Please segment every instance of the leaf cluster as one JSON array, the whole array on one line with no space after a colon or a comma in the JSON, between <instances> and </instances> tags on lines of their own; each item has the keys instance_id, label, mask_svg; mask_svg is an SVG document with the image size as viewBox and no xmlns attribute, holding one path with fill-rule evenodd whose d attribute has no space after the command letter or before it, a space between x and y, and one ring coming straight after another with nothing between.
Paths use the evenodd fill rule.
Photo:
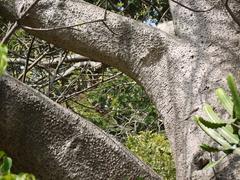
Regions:
<instances>
[{"instance_id":1,"label":"leaf cluster","mask_svg":"<svg viewBox=\"0 0 240 180\"><path fill-rule=\"evenodd\" d=\"M171 14L169 10L169 4L167 0L86 0L89 2L93 4L100 5L100 6L109 10L112 11L119 13L122 15L141 21L145 21L148 19L152 19L156 20L156 24L157 23L161 21L166 21L171 20Z\"/></svg>"},{"instance_id":2,"label":"leaf cluster","mask_svg":"<svg viewBox=\"0 0 240 180\"><path fill-rule=\"evenodd\" d=\"M139 86L135 82L125 75L121 75L113 80L99 85L98 87L92 90L80 95L79 98L74 101L69 101L68 105L74 109L74 111L88 119L89 119L95 124L99 126L111 134L119 138L120 140L126 138L127 135L131 134L135 134L141 131L148 130L158 132L163 130L162 122L158 120L158 114L156 110L146 95L144 90ZM105 73L105 76L111 76L119 71L109 67Z\"/></svg>"},{"instance_id":3,"label":"leaf cluster","mask_svg":"<svg viewBox=\"0 0 240 180\"><path fill-rule=\"evenodd\" d=\"M141 159L151 166L151 167L165 179L168 180L172 180L176 179L175 174L175 166L173 161L169 142L168 141L163 133L154 133L150 131L146 131L144 132L140 132L139 135L132 135L128 136L128 137L125 144L129 150L130 150Z\"/></svg>"},{"instance_id":4,"label":"leaf cluster","mask_svg":"<svg viewBox=\"0 0 240 180\"><path fill-rule=\"evenodd\" d=\"M2 76L4 74L7 67L8 62L7 55L7 47L3 45L0 44L0 76Z\"/></svg>"},{"instance_id":5,"label":"leaf cluster","mask_svg":"<svg viewBox=\"0 0 240 180\"><path fill-rule=\"evenodd\" d=\"M231 97L227 95L227 93L221 88L216 89L216 95L220 103L228 113L230 117L226 120L220 118L210 105L206 104L203 108L206 115L205 119L199 116L195 116L194 119L200 128L210 137L218 144L218 147L214 147L207 144L202 144L201 147L204 150L211 153L214 152L218 152L223 151L226 155L221 158L217 161L208 163L205 168L211 168L215 166L229 154L235 154L240 155L240 116L240 98L239 94L233 75L229 74L227 78L227 82L231 93Z\"/></svg>"},{"instance_id":6,"label":"leaf cluster","mask_svg":"<svg viewBox=\"0 0 240 180\"><path fill-rule=\"evenodd\" d=\"M7 155L4 151L0 151L0 180L35 180L35 177L31 174L26 173L14 174L11 172L12 163L12 159L9 157Z\"/></svg>"}]
</instances>

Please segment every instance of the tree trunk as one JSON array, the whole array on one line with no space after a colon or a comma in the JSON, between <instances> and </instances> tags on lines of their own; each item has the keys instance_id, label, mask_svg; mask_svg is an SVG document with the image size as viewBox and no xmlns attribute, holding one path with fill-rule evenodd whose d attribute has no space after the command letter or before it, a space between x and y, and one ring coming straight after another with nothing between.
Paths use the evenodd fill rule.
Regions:
<instances>
[{"instance_id":1,"label":"tree trunk","mask_svg":"<svg viewBox=\"0 0 240 180\"><path fill-rule=\"evenodd\" d=\"M239 166L236 157L232 157L227 160L217 170L215 175L212 170L201 170L208 158L199 148L200 143L209 141L194 123L191 117L195 114L202 114L201 108L204 102L208 102L216 106L214 95L215 87L225 86L225 77L230 71L237 76L239 65L239 32L240 28L226 9L224 1L212 0L211 2L204 0L193 1L189 0L181 0L182 4L192 9L199 10L212 9L206 12L197 12L172 2L170 2L176 36L171 36L155 28L148 27L133 20L108 12L106 18L107 27L101 22L86 24L74 30L69 28L58 30L49 31L32 28L47 28L73 25L82 22L87 22L102 18L104 13L102 9L84 2L75 0L61 1L41 0L25 19L21 20L20 24L26 28L32 34L56 45L116 67L130 76L142 85L164 118L165 127L173 149L177 171L177 179L208 179L220 177L224 179L240 179L237 173ZM17 0L4 1L0 0L0 15L12 20L16 19L18 10L23 1ZM240 2L233 0L228 3L236 17L240 17L239 10ZM30 107L36 111L37 106Z\"/></svg>"},{"instance_id":2,"label":"tree trunk","mask_svg":"<svg viewBox=\"0 0 240 180\"><path fill-rule=\"evenodd\" d=\"M156 179L161 179L156 173L126 150L123 146L109 135L105 133L96 126L57 104L52 101L35 90L8 76L0 77L0 135L1 139L0 144L0 149L4 149L14 160L14 165L18 172L30 172L35 174L37 179L48 180L58 179L64 180L73 179L77 180L82 179L86 180L99 179L135 179L139 176L149 180Z\"/></svg>"}]
</instances>

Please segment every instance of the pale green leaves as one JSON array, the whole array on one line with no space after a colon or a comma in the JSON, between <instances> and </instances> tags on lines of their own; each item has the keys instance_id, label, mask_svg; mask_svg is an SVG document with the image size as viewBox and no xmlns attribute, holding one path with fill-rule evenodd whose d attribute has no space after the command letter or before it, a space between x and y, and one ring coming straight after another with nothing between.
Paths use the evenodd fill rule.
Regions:
<instances>
[{"instance_id":1,"label":"pale green leaves","mask_svg":"<svg viewBox=\"0 0 240 180\"><path fill-rule=\"evenodd\" d=\"M35 177L31 174L25 173L15 174L11 173L12 163L12 159L6 155L6 153L2 151L0 151L0 180L35 180Z\"/></svg>"},{"instance_id":2,"label":"pale green leaves","mask_svg":"<svg viewBox=\"0 0 240 180\"><path fill-rule=\"evenodd\" d=\"M7 67L8 62L7 55L7 47L0 44L0 76L2 76L4 74Z\"/></svg>"},{"instance_id":3,"label":"pale green leaves","mask_svg":"<svg viewBox=\"0 0 240 180\"><path fill-rule=\"evenodd\" d=\"M2 161L2 163L0 165L0 175L5 175L10 173L10 170L12 166L12 162L11 158L7 157L5 153L6 152L0 151L0 158Z\"/></svg>"},{"instance_id":4,"label":"pale green leaves","mask_svg":"<svg viewBox=\"0 0 240 180\"><path fill-rule=\"evenodd\" d=\"M204 112L206 115L205 119L199 116L195 116L194 119L201 129L216 142L220 145L217 147L213 147L206 144L201 145L202 149L208 152L218 152L223 151L226 155L231 154L236 154L240 155L240 136L239 132L240 108L240 98L234 78L231 73L227 78L228 87L229 87L232 97L228 96L226 92L222 88L216 89L216 95L218 100L224 109L230 114L230 119L224 120L218 116L210 105L205 104L203 108ZM217 164L222 160L223 160L225 156L214 162L210 162L205 168L213 167Z\"/></svg>"}]
</instances>

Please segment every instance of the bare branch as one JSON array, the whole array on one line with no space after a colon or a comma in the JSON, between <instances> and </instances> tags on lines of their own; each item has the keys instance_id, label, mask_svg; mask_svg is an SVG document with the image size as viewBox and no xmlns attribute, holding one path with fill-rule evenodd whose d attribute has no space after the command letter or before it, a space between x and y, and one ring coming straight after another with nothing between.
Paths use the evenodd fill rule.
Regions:
<instances>
[{"instance_id":1,"label":"bare branch","mask_svg":"<svg viewBox=\"0 0 240 180\"><path fill-rule=\"evenodd\" d=\"M48 54L48 51L46 51L41 55L28 67L26 71L28 71L33 68L36 64L44 58L44 56ZM23 73L17 78L20 79L23 77L24 73Z\"/></svg>"},{"instance_id":2,"label":"bare branch","mask_svg":"<svg viewBox=\"0 0 240 180\"><path fill-rule=\"evenodd\" d=\"M229 6L229 0L226 0L225 5L226 9L232 18L235 23L238 24L239 28L240 26L240 19L239 19L235 16L233 12Z\"/></svg>"},{"instance_id":3,"label":"bare branch","mask_svg":"<svg viewBox=\"0 0 240 180\"><path fill-rule=\"evenodd\" d=\"M147 63L151 61L149 58L151 58L155 61L159 60L166 51L166 44L168 40L174 41L171 37L155 28L148 27L148 26L134 20L118 15L111 12L107 12L103 9L83 1L64 1L62 6L65 8L60 8L55 1L52 4L51 1L40 1L33 11L21 21L21 25L29 32L34 35L51 43L74 52L102 62L110 65L116 67L136 80L139 75L139 70ZM6 10L7 6L2 6L1 0L0 1L0 9ZM107 16L104 22L104 18L99 20L100 16ZM85 23L80 26L79 25L79 21ZM77 25L77 31L72 29ZM10 12L14 14L14 8ZM4 14L1 10L0 15ZM102 23L107 24L104 27ZM16 0L12 0L11 4ZM49 15L45 15L47 11ZM7 1L6 4L11 3Z\"/></svg>"},{"instance_id":4,"label":"bare branch","mask_svg":"<svg viewBox=\"0 0 240 180\"><path fill-rule=\"evenodd\" d=\"M15 22L11 28L7 33L3 39L2 38L1 44L3 44L7 43L11 36L16 30L18 27L19 29L19 23L29 12L39 1L40 0L35 0L34 2L25 9L24 5L26 4L24 4L23 3L22 8L21 10L18 18Z\"/></svg>"},{"instance_id":5,"label":"bare branch","mask_svg":"<svg viewBox=\"0 0 240 180\"><path fill-rule=\"evenodd\" d=\"M216 6L219 2L215 5L209 9L205 10L199 10L191 8L175 0L170 0L173 2L191 11L196 12L200 12L198 13L204 12L208 12L214 9Z\"/></svg>"},{"instance_id":6,"label":"bare branch","mask_svg":"<svg viewBox=\"0 0 240 180\"><path fill-rule=\"evenodd\" d=\"M77 96L78 95L83 93L96 87L100 84L104 82L108 82L121 75L123 74L121 73L117 73L117 74L113 76L108 78L109 79L103 80L105 81L98 82L89 87L77 92L75 92L71 94L64 97L64 95L59 96L62 97L60 98L55 102L57 102L61 103L66 101L72 98Z\"/></svg>"},{"instance_id":7,"label":"bare branch","mask_svg":"<svg viewBox=\"0 0 240 180\"><path fill-rule=\"evenodd\" d=\"M27 55L25 66L24 72L22 80L22 82L25 82L26 76L28 70L28 66L31 53L34 41L35 41L35 37L33 37L31 42L30 45Z\"/></svg>"}]
</instances>

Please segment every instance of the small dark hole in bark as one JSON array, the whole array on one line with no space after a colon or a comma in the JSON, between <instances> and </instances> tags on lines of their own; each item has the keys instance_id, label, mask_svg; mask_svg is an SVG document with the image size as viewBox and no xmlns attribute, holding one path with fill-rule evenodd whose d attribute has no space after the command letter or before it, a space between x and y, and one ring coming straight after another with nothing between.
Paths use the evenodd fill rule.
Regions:
<instances>
[{"instance_id":1,"label":"small dark hole in bark","mask_svg":"<svg viewBox=\"0 0 240 180\"><path fill-rule=\"evenodd\" d=\"M210 162L208 158L205 156L203 152L201 152L197 153L194 157L193 164L193 169L196 170L201 170Z\"/></svg>"},{"instance_id":2,"label":"small dark hole in bark","mask_svg":"<svg viewBox=\"0 0 240 180\"><path fill-rule=\"evenodd\" d=\"M200 159L199 160L197 166L198 170L200 170L204 168L209 162L209 160L207 159L202 158Z\"/></svg>"}]
</instances>

